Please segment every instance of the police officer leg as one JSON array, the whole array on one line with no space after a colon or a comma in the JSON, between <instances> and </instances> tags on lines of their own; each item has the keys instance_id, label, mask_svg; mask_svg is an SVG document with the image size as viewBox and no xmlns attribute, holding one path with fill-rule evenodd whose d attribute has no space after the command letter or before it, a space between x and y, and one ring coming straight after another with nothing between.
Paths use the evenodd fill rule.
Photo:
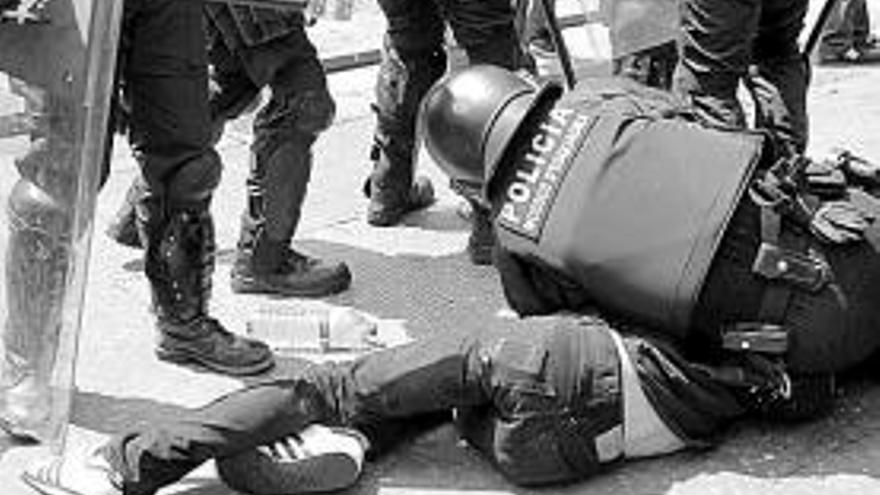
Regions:
<instances>
[{"instance_id":1,"label":"police officer leg","mask_svg":"<svg viewBox=\"0 0 880 495\"><path fill-rule=\"evenodd\" d=\"M446 71L446 57L443 48L444 25L433 2L402 0L381 0L380 4L389 24L383 46L382 58L376 84L376 102L373 108L377 115L377 123L370 158L374 168L364 189L370 200L367 215L367 222L376 226L390 226L399 223L405 214L430 205L434 200L433 188L426 178L414 178L416 140L415 122L420 102L427 90Z\"/></svg>"},{"instance_id":2,"label":"police officer leg","mask_svg":"<svg viewBox=\"0 0 880 495\"><path fill-rule=\"evenodd\" d=\"M735 97L740 80L747 73L752 51L752 44L758 30L762 0L751 0L740 2L730 2L723 0L682 0L681 5L682 34L679 41L679 60L673 80L673 89L690 103L703 122L709 125L725 128L746 126L744 111Z\"/></svg>"},{"instance_id":3,"label":"police officer leg","mask_svg":"<svg viewBox=\"0 0 880 495\"><path fill-rule=\"evenodd\" d=\"M260 88L254 85L243 71L238 70L239 65L234 55L226 48L223 38L210 17L206 15L207 42L209 58L212 66L209 96L215 143L221 138L225 122L238 116L259 96ZM136 202L144 194L145 186L141 177L132 179L123 201L105 231L108 236L117 243L134 248L142 248L136 224ZM221 8L215 4L209 8Z\"/></svg>"},{"instance_id":4,"label":"police officer leg","mask_svg":"<svg viewBox=\"0 0 880 495\"><path fill-rule=\"evenodd\" d=\"M170 362L198 364L212 370L235 375L259 374L274 365L271 353L265 344L233 335L221 323L207 314L214 263L214 227L209 211L210 194L217 182L203 183L204 178L216 177L220 166L219 157L211 151L188 162L171 180L164 194L154 195L149 189L138 203L138 227L145 246L145 271L152 289L152 306L157 319L159 337L156 353L159 358Z\"/></svg>"},{"instance_id":5,"label":"police officer leg","mask_svg":"<svg viewBox=\"0 0 880 495\"><path fill-rule=\"evenodd\" d=\"M801 32L808 5L806 0L774 0L765 3L761 16L761 28L754 45L753 61L758 65L761 75L765 76L779 91L784 109L773 113L780 114L787 113L789 121L775 124L786 134L790 135L796 149L802 153L806 148L808 139L808 121L806 107L806 97L808 82L808 62L801 53L798 40ZM759 105L773 105L773 100L755 102Z\"/></svg>"},{"instance_id":6,"label":"police officer leg","mask_svg":"<svg viewBox=\"0 0 880 495\"><path fill-rule=\"evenodd\" d=\"M457 40L463 46L471 64L489 64L496 65L512 70L526 66L528 61L514 30L514 19L515 13L509 1L495 1L473 3L456 3L448 12L450 23ZM495 240L490 211L482 202L471 199L465 194L471 209L471 230L467 244L467 252L473 264L484 265L492 264L492 252ZM453 189L458 189L457 185L452 183Z\"/></svg>"},{"instance_id":7,"label":"police officer leg","mask_svg":"<svg viewBox=\"0 0 880 495\"><path fill-rule=\"evenodd\" d=\"M266 344L235 336L207 314L214 263L214 232L209 210L211 196L219 181L221 167L220 158L212 147L212 130L208 98L207 62L201 3L182 0L128 0L127 9L130 39L123 69L131 111L130 142L141 167L146 189L137 206L138 230L145 249L145 271L150 284L159 337L157 356L175 362L193 362L217 371L233 374L261 373L275 363Z\"/></svg>"},{"instance_id":8,"label":"police officer leg","mask_svg":"<svg viewBox=\"0 0 880 495\"><path fill-rule=\"evenodd\" d=\"M300 297L329 295L347 289L351 281L351 275L346 263L328 263L294 250L290 245L299 221L309 182L313 161L312 146L318 135L330 125L336 108L326 86L326 78L310 43L306 44L304 29L300 29L288 37L290 44L281 44L288 54L286 64L278 69L270 83L273 97L259 113L254 124L255 141L252 146L251 170L248 179L248 206L243 216L236 260L231 273L232 291L247 293L271 293ZM302 47L296 52L292 51L294 46Z\"/></svg>"},{"instance_id":9,"label":"police officer leg","mask_svg":"<svg viewBox=\"0 0 880 495\"><path fill-rule=\"evenodd\" d=\"M213 68L212 115L222 120L236 116L266 85L272 89L272 97L254 119L254 141L251 147L250 171L247 181L247 206L243 215L236 260L231 271L231 285L234 292L267 293L296 296L323 296L348 288L351 277L346 265L325 263L290 249L290 243L299 221L312 167L312 146L318 135L330 125L334 117L335 105L327 89L326 77L314 47L306 33L303 15L290 13L261 17L259 22L226 5L216 4L207 9L210 48L209 53ZM266 35L253 42L246 34L252 31Z\"/></svg>"}]
</instances>

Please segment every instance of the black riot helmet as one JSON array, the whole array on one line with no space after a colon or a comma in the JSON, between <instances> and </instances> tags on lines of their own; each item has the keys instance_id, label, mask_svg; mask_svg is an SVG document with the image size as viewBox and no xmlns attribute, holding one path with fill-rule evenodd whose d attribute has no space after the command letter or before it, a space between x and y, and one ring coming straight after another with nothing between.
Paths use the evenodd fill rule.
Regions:
<instances>
[{"instance_id":1,"label":"black riot helmet","mask_svg":"<svg viewBox=\"0 0 880 495\"><path fill-rule=\"evenodd\" d=\"M442 170L448 174L453 180L481 186L488 183L494 174L498 163L514 135L529 113L544 96L550 94L557 96L563 91L558 84L550 82L540 84L498 66L486 65L474 65L446 76L435 83L423 99L419 120L419 131L425 141L428 152Z\"/></svg>"}]
</instances>

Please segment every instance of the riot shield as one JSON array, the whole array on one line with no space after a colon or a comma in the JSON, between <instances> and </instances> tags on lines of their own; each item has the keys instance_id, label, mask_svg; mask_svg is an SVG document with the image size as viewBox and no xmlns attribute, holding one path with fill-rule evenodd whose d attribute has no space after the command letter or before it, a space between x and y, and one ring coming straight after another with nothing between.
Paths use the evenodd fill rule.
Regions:
<instances>
[{"instance_id":1,"label":"riot shield","mask_svg":"<svg viewBox=\"0 0 880 495\"><path fill-rule=\"evenodd\" d=\"M0 257L4 266L0 274L0 315L2 322L0 373L0 426L12 435L44 441L57 450L61 448L72 399L73 375L96 196L108 147L107 127L123 1L100 0L0 0L0 200L5 206L0 213Z\"/></svg>"}]
</instances>

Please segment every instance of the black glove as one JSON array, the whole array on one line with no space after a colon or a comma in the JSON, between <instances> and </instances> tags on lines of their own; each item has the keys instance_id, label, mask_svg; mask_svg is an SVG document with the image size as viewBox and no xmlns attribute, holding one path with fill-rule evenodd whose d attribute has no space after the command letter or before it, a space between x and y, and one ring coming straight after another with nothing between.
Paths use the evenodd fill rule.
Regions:
<instances>
[{"instance_id":1,"label":"black glove","mask_svg":"<svg viewBox=\"0 0 880 495\"><path fill-rule=\"evenodd\" d=\"M839 167L854 184L865 186L873 188L880 187L880 165L869 161L846 150L838 150L835 150L835 160Z\"/></svg>"},{"instance_id":2,"label":"black glove","mask_svg":"<svg viewBox=\"0 0 880 495\"><path fill-rule=\"evenodd\" d=\"M839 244L858 241L864 238L864 232L874 220L870 214L847 201L831 201L822 204L812 217L809 230L821 240L832 243Z\"/></svg>"}]
</instances>

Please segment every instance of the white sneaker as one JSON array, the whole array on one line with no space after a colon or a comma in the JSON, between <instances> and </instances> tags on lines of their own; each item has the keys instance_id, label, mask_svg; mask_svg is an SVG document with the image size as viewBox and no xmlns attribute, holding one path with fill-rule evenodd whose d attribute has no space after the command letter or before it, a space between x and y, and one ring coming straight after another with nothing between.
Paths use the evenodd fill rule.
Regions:
<instances>
[{"instance_id":1,"label":"white sneaker","mask_svg":"<svg viewBox=\"0 0 880 495\"><path fill-rule=\"evenodd\" d=\"M228 458L218 459L216 463L220 478L233 489L256 495L269 495L283 493L312 493L339 490L353 485L359 477L369 443L361 433L353 429L312 424L299 434L284 438L270 445L262 446Z\"/></svg>"},{"instance_id":2,"label":"white sneaker","mask_svg":"<svg viewBox=\"0 0 880 495\"><path fill-rule=\"evenodd\" d=\"M93 449L90 453L80 456L63 455L50 459L24 471L21 475L22 480L34 489L45 495L123 495L121 476L112 469L106 459L98 449Z\"/></svg>"}]
</instances>

